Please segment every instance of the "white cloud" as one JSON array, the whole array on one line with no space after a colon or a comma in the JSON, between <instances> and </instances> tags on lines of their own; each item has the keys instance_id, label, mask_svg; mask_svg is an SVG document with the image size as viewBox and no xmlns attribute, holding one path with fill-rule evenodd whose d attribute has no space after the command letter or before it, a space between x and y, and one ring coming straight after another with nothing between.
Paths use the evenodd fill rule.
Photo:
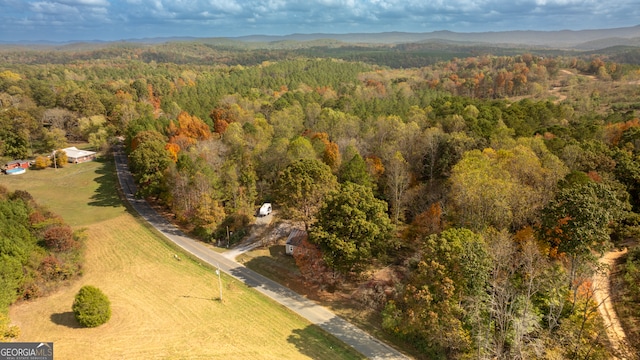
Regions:
<instances>
[{"instance_id":1,"label":"white cloud","mask_svg":"<svg viewBox=\"0 0 640 360\"><path fill-rule=\"evenodd\" d=\"M111 21L108 16L108 9L104 6L94 6L105 2L101 0L97 1L85 1L36 1L29 3L29 11L27 15L20 18L13 19L13 22L27 26L34 26L40 29L47 29L38 31L47 35L52 32L61 30L76 33L83 33L89 28L95 28L110 23ZM78 4L83 2L83 6Z\"/></svg>"},{"instance_id":2,"label":"white cloud","mask_svg":"<svg viewBox=\"0 0 640 360\"><path fill-rule=\"evenodd\" d=\"M66 5L61 3L51 2L34 2L30 4L30 10L37 14L62 15L77 14L79 13L78 9L72 6Z\"/></svg>"},{"instance_id":3,"label":"white cloud","mask_svg":"<svg viewBox=\"0 0 640 360\"><path fill-rule=\"evenodd\" d=\"M81 6L104 7L106 7L110 5L109 1L105 0L59 0L55 2L57 2L68 5L72 6L76 5Z\"/></svg>"},{"instance_id":4,"label":"white cloud","mask_svg":"<svg viewBox=\"0 0 640 360\"><path fill-rule=\"evenodd\" d=\"M597 0L216 0L0 0L0 40L13 34L23 33L25 38L50 36L49 28L64 28L73 33L87 33L85 29L96 28L94 37L105 35L122 38L181 35L202 36L230 36L256 34L278 34L326 32L429 31L439 30L470 31L524 30L531 29L550 30L564 28L574 29L631 26L640 24L640 8L637 0L618 0L615 5ZM19 25L26 24L42 24L38 29ZM108 30L97 30L103 24L109 24Z\"/></svg>"},{"instance_id":5,"label":"white cloud","mask_svg":"<svg viewBox=\"0 0 640 360\"><path fill-rule=\"evenodd\" d=\"M575 5L586 6L595 4L595 2L593 1L577 0L536 0L535 3L539 6L566 6ZM611 6L611 4L608 5Z\"/></svg>"}]
</instances>

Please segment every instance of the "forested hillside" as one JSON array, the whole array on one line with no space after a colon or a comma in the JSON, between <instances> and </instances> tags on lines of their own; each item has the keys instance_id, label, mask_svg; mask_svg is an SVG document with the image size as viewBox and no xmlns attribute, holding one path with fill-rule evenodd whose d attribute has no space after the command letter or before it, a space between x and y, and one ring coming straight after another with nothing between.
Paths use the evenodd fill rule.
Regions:
<instances>
[{"instance_id":1,"label":"forested hillside","mask_svg":"<svg viewBox=\"0 0 640 360\"><path fill-rule=\"evenodd\" d=\"M640 119L640 67L614 62L607 56L558 56L527 53L471 56L403 62L411 66L388 67L385 58L395 61L410 52L379 50L365 62L285 52L225 48L193 58L187 54L208 53L212 45L183 43L171 46L172 52L154 52L136 46L63 52L35 51L6 52L0 70L0 155L7 160L45 155L73 141L83 141L102 151L123 136L140 194L166 207L180 223L204 241L225 240L229 229L232 243L243 237L259 203L273 201L284 217L304 222L310 237L295 257L309 284L332 292L347 283L370 284L359 301L377 315L378 325L415 357L453 359L473 358L607 359L613 355L593 297L592 275L599 270L597 258L614 245L635 247L640 223ZM385 283L368 281L373 272L386 267L393 276Z\"/></svg>"},{"instance_id":2,"label":"forested hillside","mask_svg":"<svg viewBox=\"0 0 640 360\"><path fill-rule=\"evenodd\" d=\"M18 299L30 299L46 295L63 281L73 278L81 272L81 244L82 234L73 232L70 226L66 225L64 220L40 206L34 201L29 193L22 191L10 192L0 185L0 341L20 334L17 327L11 326L7 314L8 306Z\"/></svg>"}]
</instances>

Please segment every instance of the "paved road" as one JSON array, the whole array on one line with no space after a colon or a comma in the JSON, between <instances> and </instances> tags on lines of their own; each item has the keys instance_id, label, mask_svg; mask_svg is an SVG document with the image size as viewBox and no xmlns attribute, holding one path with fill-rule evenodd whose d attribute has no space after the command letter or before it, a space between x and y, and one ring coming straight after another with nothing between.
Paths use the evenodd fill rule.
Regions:
<instances>
[{"instance_id":1,"label":"paved road","mask_svg":"<svg viewBox=\"0 0 640 360\"><path fill-rule=\"evenodd\" d=\"M126 198L135 210L147 221L171 241L192 255L226 273L290 309L330 333L370 359L408 359L407 357L336 315L327 309L305 298L285 287L208 248L201 242L190 238L162 217L142 199L135 198L136 186L127 165L127 159L120 145L114 153L117 172L121 187Z\"/></svg>"}]
</instances>

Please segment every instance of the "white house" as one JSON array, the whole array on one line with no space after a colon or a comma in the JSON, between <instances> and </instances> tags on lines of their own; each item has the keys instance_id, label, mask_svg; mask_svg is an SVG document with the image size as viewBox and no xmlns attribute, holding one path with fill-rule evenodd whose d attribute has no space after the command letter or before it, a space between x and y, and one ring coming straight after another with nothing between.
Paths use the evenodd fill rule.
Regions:
<instances>
[{"instance_id":1,"label":"white house","mask_svg":"<svg viewBox=\"0 0 640 360\"><path fill-rule=\"evenodd\" d=\"M94 160L96 157L96 152L84 150L80 150L75 147L69 147L62 150L67 154L68 162L73 163L80 163Z\"/></svg>"}]
</instances>

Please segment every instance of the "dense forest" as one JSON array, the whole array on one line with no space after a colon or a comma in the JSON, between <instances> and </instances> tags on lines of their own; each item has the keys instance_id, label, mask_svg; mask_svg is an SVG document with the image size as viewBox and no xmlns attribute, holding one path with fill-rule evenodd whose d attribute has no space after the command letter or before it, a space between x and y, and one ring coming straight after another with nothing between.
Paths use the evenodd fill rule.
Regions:
<instances>
[{"instance_id":1,"label":"dense forest","mask_svg":"<svg viewBox=\"0 0 640 360\"><path fill-rule=\"evenodd\" d=\"M592 275L601 270L597 258L614 246L630 246L619 302L626 303L628 334L638 333L632 318L638 319L640 256L635 247L640 224L640 67L603 54L520 53L476 54L449 48L432 57L412 47L341 49L323 52L315 48L276 51L222 47L195 42L151 46L121 45L111 47L67 49L63 51L11 49L0 52L0 155L3 159L42 158L72 142L84 142L100 152L124 138L140 195L168 208L178 221L203 241L218 242L231 230L233 243L245 235L258 204L271 200L284 218L302 222L310 235L294 256L308 283L331 292L350 282L371 284L359 303L379 314L379 326L417 358L606 359L613 355L593 295ZM41 229L31 215L38 210L22 196L6 194L2 206L21 209L23 229ZM26 268L28 261L4 262L11 253L11 238L3 236L1 281L13 281L8 265ZM368 280L380 268L390 269L391 279L383 283ZM1 298L0 311L26 292ZM37 235L29 235L32 247L39 244Z\"/></svg>"}]
</instances>

